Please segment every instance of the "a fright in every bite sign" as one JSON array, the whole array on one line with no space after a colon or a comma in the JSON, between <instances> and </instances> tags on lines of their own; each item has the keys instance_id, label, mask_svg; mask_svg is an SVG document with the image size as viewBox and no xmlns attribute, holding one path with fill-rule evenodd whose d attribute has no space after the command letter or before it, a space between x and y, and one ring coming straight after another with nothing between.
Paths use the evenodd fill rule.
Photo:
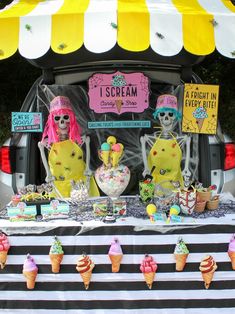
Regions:
<instances>
[{"instance_id":1,"label":"a fright in every bite sign","mask_svg":"<svg viewBox=\"0 0 235 314\"><path fill-rule=\"evenodd\" d=\"M182 126L182 132L205 134L216 134L217 127L218 113L219 86L215 85L193 84L185 84L184 93L183 113Z\"/></svg>"},{"instance_id":2,"label":"a fright in every bite sign","mask_svg":"<svg viewBox=\"0 0 235 314\"><path fill-rule=\"evenodd\" d=\"M140 113L147 109L149 105L149 81L147 77L142 73L123 73L118 71L114 73L110 74L97 73L90 77L88 82L89 86L89 107L97 113L115 113L119 115L126 112L136 113Z\"/></svg>"}]
</instances>

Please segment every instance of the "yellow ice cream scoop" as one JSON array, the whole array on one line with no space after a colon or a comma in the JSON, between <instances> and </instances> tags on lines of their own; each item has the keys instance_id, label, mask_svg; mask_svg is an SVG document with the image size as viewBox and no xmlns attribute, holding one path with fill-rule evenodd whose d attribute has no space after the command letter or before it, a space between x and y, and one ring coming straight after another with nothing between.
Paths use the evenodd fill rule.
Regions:
<instances>
[{"instance_id":1,"label":"yellow ice cream scoop","mask_svg":"<svg viewBox=\"0 0 235 314\"><path fill-rule=\"evenodd\" d=\"M156 208L155 204L148 204L146 207L146 211L148 215L149 216L150 216L157 212L157 206Z\"/></svg>"},{"instance_id":2,"label":"yellow ice cream scoop","mask_svg":"<svg viewBox=\"0 0 235 314\"><path fill-rule=\"evenodd\" d=\"M107 143L110 145L116 144L117 142L116 138L113 136L109 136L107 139Z\"/></svg>"}]
</instances>

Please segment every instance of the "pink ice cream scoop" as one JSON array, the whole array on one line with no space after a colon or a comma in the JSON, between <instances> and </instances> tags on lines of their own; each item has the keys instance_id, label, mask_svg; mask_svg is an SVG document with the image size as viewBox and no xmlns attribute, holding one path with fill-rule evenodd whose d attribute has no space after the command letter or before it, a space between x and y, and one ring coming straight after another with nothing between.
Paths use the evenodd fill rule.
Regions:
<instances>
[{"instance_id":1,"label":"pink ice cream scoop","mask_svg":"<svg viewBox=\"0 0 235 314\"><path fill-rule=\"evenodd\" d=\"M154 261L153 257L147 254L146 253L145 257L142 262L140 266L140 269L144 276L146 283L150 290L152 287L152 285L154 281L155 275L156 272L158 267L156 262Z\"/></svg>"},{"instance_id":2,"label":"pink ice cream scoop","mask_svg":"<svg viewBox=\"0 0 235 314\"><path fill-rule=\"evenodd\" d=\"M27 253L27 257L24 263L23 268L23 275L25 276L27 283L27 288L30 289L34 289L35 285L36 278L38 273L38 268L34 260L29 253L28 255Z\"/></svg>"},{"instance_id":3,"label":"pink ice cream scoop","mask_svg":"<svg viewBox=\"0 0 235 314\"><path fill-rule=\"evenodd\" d=\"M157 265L152 256L148 255L146 255L140 266L140 270L144 273L155 272L157 271Z\"/></svg>"},{"instance_id":4,"label":"pink ice cream scoop","mask_svg":"<svg viewBox=\"0 0 235 314\"><path fill-rule=\"evenodd\" d=\"M38 268L33 258L30 254L27 254L27 257L24 263L23 267L23 271L27 271L28 272L36 270L34 269L38 270Z\"/></svg>"},{"instance_id":5,"label":"pink ice cream scoop","mask_svg":"<svg viewBox=\"0 0 235 314\"><path fill-rule=\"evenodd\" d=\"M118 239L116 238L115 237L111 243L111 247L110 245L109 253L108 254L116 255L123 254L121 246Z\"/></svg>"},{"instance_id":6,"label":"pink ice cream scoop","mask_svg":"<svg viewBox=\"0 0 235 314\"><path fill-rule=\"evenodd\" d=\"M10 247L10 244L8 239L6 235L2 233L0 233L0 251L8 251Z\"/></svg>"},{"instance_id":7,"label":"pink ice cream scoop","mask_svg":"<svg viewBox=\"0 0 235 314\"><path fill-rule=\"evenodd\" d=\"M112 264L112 272L117 272L119 271L121 262L123 255L122 249L120 245L119 240L116 238L114 238L112 242L108 253L110 260Z\"/></svg>"},{"instance_id":8,"label":"pink ice cream scoop","mask_svg":"<svg viewBox=\"0 0 235 314\"><path fill-rule=\"evenodd\" d=\"M2 270L5 266L7 259L8 251L10 247L10 245L9 241L7 237L4 233L0 233L0 265Z\"/></svg>"},{"instance_id":9,"label":"pink ice cream scoop","mask_svg":"<svg viewBox=\"0 0 235 314\"><path fill-rule=\"evenodd\" d=\"M228 246L228 254L231 261L233 271L234 269L235 271L235 234L233 234L230 240L230 242Z\"/></svg>"},{"instance_id":10,"label":"pink ice cream scoop","mask_svg":"<svg viewBox=\"0 0 235 314\"><path fill-rule=\"evenodd\" d=\"M229 246L228 247L228 251L235 252L235 234L233 234L230 240Z\"/></svg>"},{"instance_id":11,"label":"pink ice cream scoop","mask_svg":"<svg viewBox=\"0 0 235 314\"><path fill-rule=\"evenodd\" d=\"M113 144L112 147L112 151L119 152L121 151L121 147L120 144L116 143L117 144Z\"/></svg>"}]
</instances>

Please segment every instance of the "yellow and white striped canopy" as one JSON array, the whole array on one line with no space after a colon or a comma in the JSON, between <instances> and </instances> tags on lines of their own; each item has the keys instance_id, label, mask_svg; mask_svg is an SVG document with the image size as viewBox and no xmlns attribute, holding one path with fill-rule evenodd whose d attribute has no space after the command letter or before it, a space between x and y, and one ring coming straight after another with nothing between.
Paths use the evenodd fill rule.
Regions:
<instances>
[{"instance_id":1,"label":"yellow and white striped canopy","mask_svg":"<svg viewBox=\"0 0 235 314\"><path fill-rule=\"evenodd\" d=\"M230 58L235 58L235 7L230 0L40 0L14 0L11 4L0 11L0 59L8 58L19 49L20 54L29 59L36 59L46 54L50 48L57 54L67 54L75 51L84 46L89 51L97 54L109 51L116 45L127 51L138 52L144 51L149 48L161 56L173 56L178 54L183 48L190 53L196 55L208 55L216 49L223 55Z\"/></svg>"}]
</instances>

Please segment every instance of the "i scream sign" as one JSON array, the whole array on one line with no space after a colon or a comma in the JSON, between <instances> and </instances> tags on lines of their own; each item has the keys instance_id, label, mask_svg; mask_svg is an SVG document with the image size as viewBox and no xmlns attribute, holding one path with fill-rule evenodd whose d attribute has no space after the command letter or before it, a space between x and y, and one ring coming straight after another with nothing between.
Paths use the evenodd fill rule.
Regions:
<instances>
[{"instance_id":1,"label":"i scream sign","mask_svg":"<svg viewBox=\"0 0 235 314\"><path fill-rule=\"evenodd\" d=\"M119 115L126 112L139 113L143 111L148 108L149 104L149 79L142 73L123 73L118 71L114 73L110 74L97 73L90 77L88 82L89 86L89 107L97 113L107 113L109 112L119 114Z\"/></svg>"}]
</instances>

